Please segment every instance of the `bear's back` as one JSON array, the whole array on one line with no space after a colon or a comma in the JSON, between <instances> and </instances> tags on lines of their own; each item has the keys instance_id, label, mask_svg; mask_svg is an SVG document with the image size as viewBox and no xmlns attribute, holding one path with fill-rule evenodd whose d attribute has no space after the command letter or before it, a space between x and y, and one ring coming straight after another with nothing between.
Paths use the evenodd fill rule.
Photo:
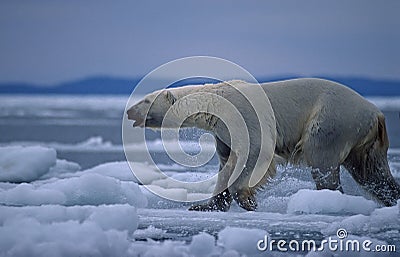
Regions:
<instances>
[{"instance_id":1,"label":"bear's back","mask_svg":"<svg viewBox=\"0 0 400 257\"><path fill-rule=\"evenodd\" d=\"M293 108L308 109L321 101L325 104L331 104L336 106L335 109L338 110L348 111L361 109L364 111L379 112L378 108L349 87L343 85L329 80L313 78L303 78L297 79L260 84L268 96L273 107L278 105L282 108L281 104L288 104Z\"/></svg>"},{"instance_id":2,"label":"bear's back","mask_svg":"<svg viewBox=\"0 0 400 257\"><path fill-rule=\"evenodd\" d=\"M351 89L338 83L321 79L296 79L291 80L260 84L269 98L275 115L278 134L277 148L283 148L293 149L309 126L309 122L319 115L319 120L326 120L331 124L338 128L356 128L360 126L366 129L370 128L372 124L381 113L379 109L357 93Z\"/></svg>"}]
</instances>

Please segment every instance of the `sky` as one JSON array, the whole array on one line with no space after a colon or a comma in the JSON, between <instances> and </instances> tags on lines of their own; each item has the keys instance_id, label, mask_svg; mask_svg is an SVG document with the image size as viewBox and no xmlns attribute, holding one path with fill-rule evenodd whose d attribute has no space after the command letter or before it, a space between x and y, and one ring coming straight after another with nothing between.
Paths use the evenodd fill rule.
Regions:
<instances>
[{"instance_id":1,"label":"sky","mask_svg":"<svg viewBox=\"0 0 400 257\"><path fill-rule=\"evenodd\" d=\"M46 0L1 0L0 8L0 83L13 82L24 82L48 85L99 75L129 78L145 75L160 65L178 58L199 55L216 56L237 63L255 76L271 77L285 75L313 76L317 75L336 76L355 76L384 79L400 79L400 1L394 0L377 1L363 0L349 1L345 0L331 1L324 0L284 1L178 1L174 0L164 1Z\"/></svg>"}]
</instances>

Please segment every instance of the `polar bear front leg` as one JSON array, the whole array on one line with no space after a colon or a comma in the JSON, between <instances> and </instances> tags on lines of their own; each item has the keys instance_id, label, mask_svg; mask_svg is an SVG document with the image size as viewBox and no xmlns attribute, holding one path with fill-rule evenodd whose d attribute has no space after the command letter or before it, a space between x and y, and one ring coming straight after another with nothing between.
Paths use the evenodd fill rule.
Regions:
<instances>
[{"instance_id":1,"label":"polar bear front leg","mask_svg":"<svg viewBox=\"0 0 400 257\"><path fill-rule=\"evenodd\" d=\"M265 165L256 166L257 158L248 158L240 175L236 179L233 174L230 178L236 180L230 185L229 189L234 199L240 207L248 211L255 211L257 207L256 195L257 191L261 190L268 180L275 176L276 170L274 159L267 161ZM272 151L268 151L270 156L274 156ZM253 150L251 148L250 152ZM258 149L255 151L258 152Z\"/></svg>"},{"instance_id":2,"label":"polar bear front leg","mask_svg":"<svg viewBox=\"0 0 400 257\"><path fill-rule=\"evenodd\" d=\"M276 172L274 160L275 140L275 135L269 134L264 135L264 140L261 140L257 130L250 131L250 139L248 153L247 155L243 148L238 147L236 155L237 157L237 162L228 184L229 184L229 191L232 195L234 199L240 207L248 211L255 211L257 207L256 194L268 181L270 179L275 176ZM265 140L266 138L270 140Z\"/></svg>"},{"instance_id":3,"label":"polar bear front leg","mask_svg":"<svg viewBox=\"0 0 400 257\"><path fill-rule=\"evenodd\" d=\"M219 158L220 164L217 182L214 190L213 197L209 199L206 203L194 205L189 208L189 210L198 211L228 211L233 200L231 195L228 189L228 182L236 164L237 159L235 154L231 150L230 148L217 137L216 136L217 149L217 153Z\"/></svg>"},{"instance_id":4,"label":"polar bear front leg","mask_svg":"<svg viewBox=\"0 0 400 257\"><path fill-rule=\"evenodd\" d=\"M255 198L256 188L251 188L249 185L250 178L253 172L255 165L255 159L249 158L246 162L243 169L240 174L237 178L233 177L236 175L231 176L231 179L234 179L234 182L229 186L229 190L232 194L233 198L237 203L240 207L248 211L255 211L257 207L256 196Z\"/></svg>"}]
</instances>

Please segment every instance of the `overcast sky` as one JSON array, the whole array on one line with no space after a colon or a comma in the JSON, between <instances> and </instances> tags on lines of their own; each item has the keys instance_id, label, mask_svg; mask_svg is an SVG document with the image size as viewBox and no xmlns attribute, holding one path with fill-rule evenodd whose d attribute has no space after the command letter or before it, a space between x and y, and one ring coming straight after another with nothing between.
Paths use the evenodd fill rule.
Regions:
<instances>
[{"instance_id":1,"label":"overcast sky","mask_svg":"<svg viewBox=\"0 0 400 257\"><path fill-rule=\"evenodd\" d=\"M132 77L144 75L165 62L186 56L209 55L228 59L242 66L256 76L275 76L284 74L313 75L346 75L374 78L400 79L400 0L372 1L366 0L352 1L348 0L328 1L321 0L309 1L242 1L238 4L232 1L163 1L47 0L24 1L12 0L1 0L0 5L0 82L32 82L42 84L52 84L97 75Z\"/></svg>"}]
</instances>

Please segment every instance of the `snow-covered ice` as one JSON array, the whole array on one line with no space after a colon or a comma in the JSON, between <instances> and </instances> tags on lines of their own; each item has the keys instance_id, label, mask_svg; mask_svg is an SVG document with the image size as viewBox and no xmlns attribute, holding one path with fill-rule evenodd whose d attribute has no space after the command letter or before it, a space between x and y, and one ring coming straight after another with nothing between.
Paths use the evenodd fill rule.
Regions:
<instances>
[{"instance_id":1,"label":"snow-covered ice","mask_svg":"<svg viewBox=\"0 0 400 257\"><path fill-rule=\"evenodd\" d=\"M340 221L333 223L322 231L326 234L332 234L340 228L345 228L349 232L356 235L366 235L364 234L372 235L378 233L384 233L388 231L393 231L397 234L396 238L400 239L398 232L400 231L400 199L396 206L380 208L375 209L370 215L364 215L360 214L347 217Z\"/></svg>"},{"instance_id":2,"label":"snow-covered ice","mask_svg":"<svg viewBox=\"0 0 400 257\"><path fill-rule=\"evenodd\" d=\"M0 147L0 181L7 182L30 182L37 179L49 171L50 168L56 164L56 151L50 148L46 148L39 146L24 147L18 146L10 146L8 147Z\"/></svg>"},{"instance_id":3,"label":"snow-covered ice","mask_svg":"<svg viewBox=\"0 0 400 257\"><path fill-rule=\"evenodd\" d=\"M230 227L226 227L218 233L218 241L217 243L227 249L235 250L238 252L246 254L248 256L252 256L263 255L257 248L257 244L259 240L264 239L265 236L268 235L267 231L255 228L251 229L244 228Z\"/></svg>"},{"instance_id":4,"label":"snow-covered ice","mask_svg":"<svg viewBox=\"0 0 400 257\"><path fill-rule=\"evenodd\" d=\"M123 205L101 206L96 207L90 206L81 206L67 207L55 205L43 205L45 206L35 207L28 206L22 207L0 207L0 256L131 256L131 243L129 239L129 234L135 230L138 224L138 220L135 207L128 205Z\"/></svg>"},{"instance_id":5,"label":"snow-covered ice","mask_svg":"<svg viewBox=\"0 0 400 257\"><path fill-rule=\"evenodd\" d=\"M84 174L83 176L61 179L47 183L39 187L39 189L45 189L56 190L63 193L66 197L66 201L59 204L64 204L68 206L77 205L90 205L113 204L122 204L127 203L135 206L144 207L146 204L146 200L142 195L140 190L137 184L133 182L126 182L117 180L113 178L95 174Z\"/></svg>"},{"instance_id":6,"label":"snow-covered ice","mask_svg":"<svg viewBox=\"0 0 400 257\"><path fill-rule=\"evenodd\" d=\"M343 194L338 191L326 190L317 190L301 189L289 198L287 213L321 214L370 214L377 207L376 203L363 197Z\"/></svg>"},{"instance_id":7,"label":"snow-covered ice","mask_svg":"<svg viewBox=\"0 0 400 257\"><path fill-rule=\"evenodd\" d=\"M183 188L172 182L166 181L155 166L145 163L131 163L132 168L140 170L147 175L140 182L134 175L126 162L114 162L106 163L84 170L77 164L69 161L57 159L56 151L48 146L21 146L13 145L0 148L0 230L0 256L265 256L266 252L257 251L257 242L267 236L273 239L315 239L318 243L325 238L334 235L339 228L346 228L351 238L363 239L368 238L378 243L398 243L400 238L400 202L394 207L381 207L371 200L366 199L352 183L351 178L342 170L344 187L351 195L326 190L316 191L308 169L278 166L278 174L258 196L259 208L257 212L244 212L234 203L229 213L207 213L186 211L190 204L166 200L153 194L148 188L162 190L183 201L191 200L197 195L209 196L215 184L212 180L206 188L194 186ZM186 170L180 166L163 164L159 167L175 179L181 181L194 181L203 180L213 176L217 167L211 166L198 172ZM328 252L311 253L307 256L330 256ZM398 161L389 164L398 173ZM282 252L275 251L267 255L284 256ZM289 254L295 256L305 256L306 252Z\"/></svg>"},{"instance_id":8,"label":"snow-covered ice","mask_svg":"<svg viewBox=\"0 0 400 257\"><path fill-rule=\"evenodd\" d=\"M55 204L63 204L66 202L66 198L65 194L57 190L41 188L36 188L33 184L22 183L8 190L4 190L0 192L0 202L5 205L17 206L32 205Z\"/></svg>"}]
</instances>

